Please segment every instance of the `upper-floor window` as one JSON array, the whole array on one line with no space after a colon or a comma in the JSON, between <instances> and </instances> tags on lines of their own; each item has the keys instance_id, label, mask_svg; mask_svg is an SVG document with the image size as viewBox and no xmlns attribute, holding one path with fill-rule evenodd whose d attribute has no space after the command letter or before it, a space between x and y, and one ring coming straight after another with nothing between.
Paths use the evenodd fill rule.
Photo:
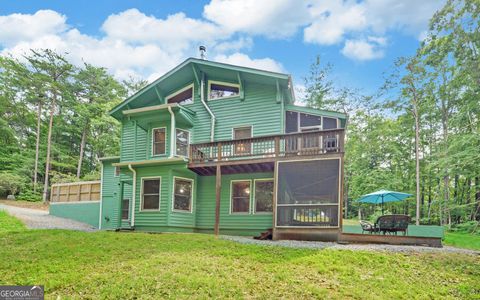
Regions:
<instances>
[{"instance_id":1,"label":"upper-floor window","mask_svg":"<svg viewBox=\"0 0 480 300\"><path fill-rule=\"evenodd\" d=\"M252 137L252 128L253 127L249 126L248 127L244 127L236 128L233 129L233 138L234 140L243 139L247 139ZM236 143L234 149L234 154L239 155L241 155L250 154L251 150L251 143L244 141L246 142Z\"/></svg>"},{"instance_id":2,"label":"upper-floor window","mask_svg":"<svg viewBox=\"0 0 480 300\"><path fill-rule=\"evenodd\" d=\"M184 130L180 129L176 129L176 154L182 156L188 157L188 151L190 135L189 131Z\"/></svg>"},{"instance_id":3,"label":"upper-floor window","mask_svg":"<svg viewBox=\"0 0 480 300\"><path fill-rule=\"evenodd\" d=\"M181 89L176 92L171 94L166 97L167 103L172 103L185 104L189 104L193 103L194 90L194 86L195 85L191 84Z\"/></svg>"},{"instance_id":4,"label":"upper-floor window","mask_svg":"<svg viewBox=\"0 0 480 300\"><path fill-rule=\"evenodd\" d=\"M301 132L307 132L319 130L334 129L338 128L338 123L336 118L333 118L320 116L292 111L286 111L285 130L286 133Z\"/></svg>"},{"instance_id":5,"label":"upper-floor window","mask_svg":"<svg viewBox=\"0 0 480 300\"><path fill-rule=\"evenodd\" d=\"M166 152L166 129L167 128L164 127L160 128L154 128L152 131L152 155L164 155Z\"/></svg>"},{"instance_id":6,"label":"upper-floor window","mask_svg":"<svg viewBox=\"0 0 480 300\"><path fill-rule=\"evenodd\" d=\"M240 92L240 86L237 84L227 83L223 82L209 81L209 97L207 97L211 100L231 97L238 96Z\"/></svg>"}]
</instances>

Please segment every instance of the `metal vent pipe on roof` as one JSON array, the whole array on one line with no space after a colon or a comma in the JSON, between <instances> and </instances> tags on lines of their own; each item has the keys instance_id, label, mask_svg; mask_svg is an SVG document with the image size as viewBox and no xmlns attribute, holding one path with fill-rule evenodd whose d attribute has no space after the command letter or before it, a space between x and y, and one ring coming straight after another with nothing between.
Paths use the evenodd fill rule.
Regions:
<instances>
[{"instance_id":1,"label":"metal vent pipe on roof","mask_svg":"<svg viewBox=\"0 0 480 300\"><path fill-rule=\"evenodd\" d=\"M206 58L206 47L202 45L200 47L199 45L200 57L203 60L207 59Z\"/></svg>"}]
</instances>

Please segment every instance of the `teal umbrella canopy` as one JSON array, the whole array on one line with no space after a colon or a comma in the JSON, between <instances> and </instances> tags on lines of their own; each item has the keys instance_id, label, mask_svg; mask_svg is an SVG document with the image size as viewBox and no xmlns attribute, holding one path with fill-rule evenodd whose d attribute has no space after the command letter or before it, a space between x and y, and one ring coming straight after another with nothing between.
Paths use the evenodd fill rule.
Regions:
<instances>
[{"instance_id":1,"label":"teal umbrella canopy","mask_svg":"<svg viewBox=\"0 0 480 300\"><path fill-rule=\"evenodd\" d=\"M382 206L382 214L383 212L383 204L387 202L391 202L402 201L407 198L413 195L411 194L393 191L384 190L380 190L369 194L363 195L359 200L359 202L364 203L381 204Z\"/></svg>"}]
</instances>

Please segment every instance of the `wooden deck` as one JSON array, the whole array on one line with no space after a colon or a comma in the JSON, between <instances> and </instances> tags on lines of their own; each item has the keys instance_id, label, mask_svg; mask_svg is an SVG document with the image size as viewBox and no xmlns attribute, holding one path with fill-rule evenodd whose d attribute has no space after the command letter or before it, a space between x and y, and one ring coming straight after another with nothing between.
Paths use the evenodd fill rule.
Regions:
<instances>
[{"instance_id":1,"label":"wooden deck","mask_svg":"<svg viewBox=\"0 0 480 300\"><path fill-rule=\"evenodd\" d=\"M338 241L344 243L373 243L382 244L405 245L420 245L434 247L443 247L441 242L444 235L443 227L439 226L432 226L422 225L418 226L414 225L409 225L407 235L403 236L400 232L398 235L391 235L363 233L361 227L356 225L344 225L342 232L338 237Z\"/></svg>"},{"instance_id":2,"label":"wooden deck","mask_svg":"<svg viewBox=\"0 0 480 300\"><path fill-rule=\"evenodd\" d=\"M190 145L190 157L189 168L200 175L209 176L216 174L216 166L221 165L223 174L265 172L272 172L274 163L279 160L289 160L301 158L313 158L343 155L345 133L344 129L335 129L331 130L326 130L298 133L264 136L233 140L228 140L194 144Z\"/></svg>"}]
</instances>

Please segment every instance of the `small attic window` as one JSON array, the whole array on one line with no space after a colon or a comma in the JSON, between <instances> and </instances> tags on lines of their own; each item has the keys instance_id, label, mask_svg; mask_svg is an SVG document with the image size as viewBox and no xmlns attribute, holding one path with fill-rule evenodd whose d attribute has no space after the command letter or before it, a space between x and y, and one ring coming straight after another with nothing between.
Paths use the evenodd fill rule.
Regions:
<instances>
[{"instance_id":1,"label":"small attic window","mask_svg":"<svg viewBox=\"0 0 480 300\"><path fill-rule=\"evenodd\" d=\"M176 92L171 94L166 97L167 103L177 103L182 105L189 104L193 103L194 88L193 84L191 84L181 89Z\"/></svg>"},{"instance_id":2,"label":"small attic window","mask_svg":"<svg viewBox=\"0 0 480 300\"><path fill-rule=\"evenodd\" d=\"M238 84L227 83L223 82L209 81L209 99L211 100L216 99L227 98L237 96L239 95L240 87Z\"/></svg>"}]
</instances>

